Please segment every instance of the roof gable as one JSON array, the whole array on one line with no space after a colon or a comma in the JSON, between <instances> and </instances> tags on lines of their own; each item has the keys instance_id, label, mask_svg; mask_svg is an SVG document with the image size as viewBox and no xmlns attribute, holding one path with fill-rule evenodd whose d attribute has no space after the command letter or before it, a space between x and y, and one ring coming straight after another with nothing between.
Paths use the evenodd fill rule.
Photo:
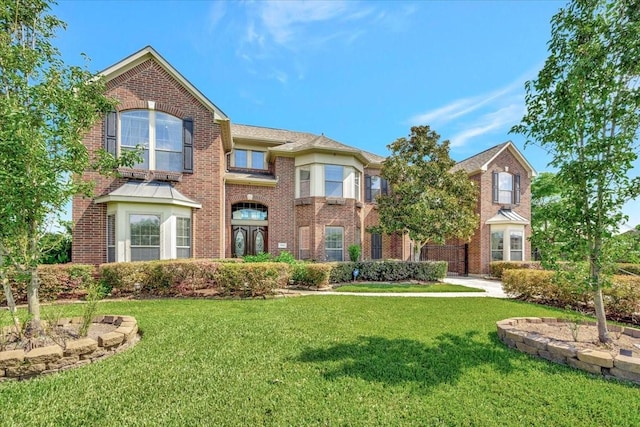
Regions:
<instances>
[{"instance_id":1,"label":"roof gable","mask_svg":"<svg viewBox=\"0 0 640 427\"><path fill-rule=\"evenodd\" d=\"M497 158L502 153L506 150L509 151L528 172L529 177L533 177L538 174L532 166L520 152L511 141L507 141L507 142L497 145L464 160L456 164L451 170L454 172L460 170L465 170L469 175L488 170L489 164Z\"/></svg>"}]
</instances>

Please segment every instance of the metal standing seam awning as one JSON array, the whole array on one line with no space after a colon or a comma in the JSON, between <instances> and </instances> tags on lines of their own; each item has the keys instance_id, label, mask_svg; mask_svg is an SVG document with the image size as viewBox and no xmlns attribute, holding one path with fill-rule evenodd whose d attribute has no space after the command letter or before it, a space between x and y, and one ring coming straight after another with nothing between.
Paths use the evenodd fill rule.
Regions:
<instances>
[{"instance_id":1,"label":"metal standing seam awning","mask_svg":"<svg viewBox=\"0 0 640 427\"><path fill-rule=\"evenodd\" d=\"M153 181L149 182L143 181L129 181L106 195L98 197L94 200L95 204L114 202L147 203L183 206L194 208L202 208L201 203L191 199L182 194L169 183Z\"/></svg>"},{"instance_id":2,"label":"metal standing seam awning","mask_svg":"<svg viewBox=\"0 0 640 427\"><path fill-rule=\"evenodd\" d=\"M510 209L500 209L496 215L486 221L486 224L516 224L529 225L530 221L516 212L515 212Z\"/></svg>"}]
</instances>

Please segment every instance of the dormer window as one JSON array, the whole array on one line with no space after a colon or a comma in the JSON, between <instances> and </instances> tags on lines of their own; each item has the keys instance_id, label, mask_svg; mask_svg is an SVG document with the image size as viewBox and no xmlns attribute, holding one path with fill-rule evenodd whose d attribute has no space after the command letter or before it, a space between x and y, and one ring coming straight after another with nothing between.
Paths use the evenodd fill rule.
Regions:
<instances>
[{"instance_id":1,"label":"dormer window","mask_svg":"<svg viewBox=\"0 0 640 427\"><path fill-rule=\"evenodd\" d=\"M520 203L520 174L512 174L508 172L493 172L493 203L508 205L514 204L516 205Z\"/></svg>"},{"instance_id":2,"label":"dormer window","mask_svg":"<svg viewBox=\"0 0 640 427\"><path fill-rule=\"evenodd\" d=\"M193 172L193 119L181 119L160 111L152 110L128 110L120 113L112 112L107 114L105 129L105 149L115 155L128 150L133 150L139 146L143 148L141 155L142 161L132 167L136 169L178 172Z\"/></svg>"}]
</instances>

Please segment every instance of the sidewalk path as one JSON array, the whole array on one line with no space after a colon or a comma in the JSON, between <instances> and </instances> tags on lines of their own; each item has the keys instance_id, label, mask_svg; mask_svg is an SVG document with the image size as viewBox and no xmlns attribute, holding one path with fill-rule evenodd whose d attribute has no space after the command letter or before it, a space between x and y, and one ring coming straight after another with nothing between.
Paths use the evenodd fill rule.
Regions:
<instances>
[{"instance_id":1,"label":"sidewalk path","mask_svg":"<svg viewBox=\"0 0 640 427\"><path fill-rule=\"evenodd\" d=\"M483 297L508 298L502 289L502 285L501 281L488 280L474 277L448 277L443 280L444 283L454 284L483 289L486 292L439 292L433 293L429 292L421 293L414 293L410 292L404 293L368 293L325 291L299 290L282 290L282 294L287 295L343 295L366 296L409 297Z\"/></svg>"}]
</instances>

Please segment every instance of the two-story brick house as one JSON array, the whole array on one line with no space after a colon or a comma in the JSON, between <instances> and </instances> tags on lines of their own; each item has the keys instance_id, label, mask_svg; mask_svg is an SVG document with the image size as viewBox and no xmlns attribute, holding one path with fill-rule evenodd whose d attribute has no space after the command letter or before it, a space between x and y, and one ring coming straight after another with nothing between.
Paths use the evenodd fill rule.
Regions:
<instances>
[{"instance_id":1,"label":"two-story brick house","mask_svg":"<svg viewBox=\"0 0 640 427\"><path fill-rule=\"evenodd\" d=\"M366 228L377 223L376 195L387 190L385 181L379 177L383 157L340 143L322 135L245 125L232 124L223 112L149 46L101 72L107 82L107 94L119 100L117 110L111 113L85 137L85 143L91 154L102 148L116 155L139 145L144 146L143 161L132 169L120 169L121 178L108 178L88 171L84 178L95 182L95 199L76 197L73 202L73 262L87 263L180 258L223 258L263 252L277 253L287 250L300 259L339 260L348 259L347 249L350 244L361 244L364 259L410 259L410 247L407 237L371 235ZM471 262L470 272L486 272L488 263L486 248L492 249L496 258L498 244L490 245L500 228L507 237L517 227L527 237L529 212L529 179L534 171L511 143L492 148L498 153L479 166L478 171L465 168L480 186L483 195L486 191L488 171L511 174L512 196L517 192L520 198L509 203L519 224L504 226L499 217L487 218L476 234L478 260ZM481 220L488 215L506 215L493 208L504 205L507 178L499 174L500 205L478 201ZM501 246L505 257L514 257L516 247ZM522 257L526 259L530 253L524 239Z\"/></svg>"}]
</instances>

